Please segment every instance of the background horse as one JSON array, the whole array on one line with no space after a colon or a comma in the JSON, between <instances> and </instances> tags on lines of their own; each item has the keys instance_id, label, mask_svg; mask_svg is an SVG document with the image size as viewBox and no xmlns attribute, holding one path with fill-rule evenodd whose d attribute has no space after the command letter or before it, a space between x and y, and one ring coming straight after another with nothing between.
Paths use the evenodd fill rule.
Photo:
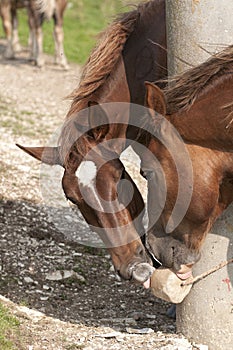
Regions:
<instances>
[{"instance_id":1,"label":"background horse","mask_svg":"<svg viewBox=\"0 0 233 350\"><path fill-rule=\"evenodd\" d=\"M20 47L18 33L18 28L17 9L22 8L27 6L27 2L23 0L19 1L1 0L0 3L0 15L2 19L3 24L3 28L6 36L7 42L7 46L5 51L4 54L6 58L12 58L14 57L14 53L20 50Z\"/></svg>"},{"instance_id":2,"label":"background horse","mask_svg":"<svg viewBox=\"0 0 233 350\"><path fill-rule=\"evenodd\" d=\"M71 95L73 101L61 134L60 147L44 148L22 147L25 151L39 160L52 164L61 164L65 169L62 183L66 196L77 205L88 223L94 230L102 232L102 238L107 244L115 267L122 277L129 279L133 278L141 282L147 281L153 271L139 234L143 235L144 231L140 232L134 225L134 218L142 212L144 206L139 193L132 181L123 169L119 159L112 161L106 161L105 171L98 170L106 155L114 151L115 158L118 158L123 149L127 146L125 141L127 132L135 131L128 125L131 115L129 110L124 117L124 125L117 123L117 116L114 124L109 125L108 119L96 110L88 116L81 118L80 113L92 104L104 102L131 102L143 104L145 93L144 80L154 81L167 76L166 59L165 0L154 0L141 5L136 9L119 17L107 30L103 35L100 43L92 53L84 69L79 86ZM104 209L103 198L110 206L115 199L120 186L119 181L125 176L131 182L137 202L133 201L135 207L133 215L127 206L122 209L122 203L111 215ZM88 163L83 163L83 157L90 149L106 140L120 138L125 142L116 144L111 148L101 149L101 154L88 158ZM82 195L82 188L85 187L85 194L91 202L90 206ZM82 136L78 138L77 130L86 127L85 131ZM95 208L96 201L100 202L100 206ZM86 177L90 181L83 181ZM92 184L96 182L96 187Z\"/></svg>"},{"instance_id":3,"label":"background horse","mask_svg":"<svg viewBox=\"0 0 233 350\"><path fill-rule=\"evenodd\" d=\"M22 0L18 1L14 0L0 0L0 14L2 18L4 31L5 31L7 40L7 45L5 53L5 57L10 58L14 58L16 53L19 49L18 27L17 14L17 9L25 7L28 12L28 19L30 34L29 41L31 54L31 58L35 61L36 65L40 67L44 65L43 50L42 25L45 19L51 19L53 16L54 22L55 57L55 63L60 65L67 70L68 66L63 46L63 40L64 36L62 27L63 23L63 15L67 4L67 0Z\"/></svg>"}]
</instances>

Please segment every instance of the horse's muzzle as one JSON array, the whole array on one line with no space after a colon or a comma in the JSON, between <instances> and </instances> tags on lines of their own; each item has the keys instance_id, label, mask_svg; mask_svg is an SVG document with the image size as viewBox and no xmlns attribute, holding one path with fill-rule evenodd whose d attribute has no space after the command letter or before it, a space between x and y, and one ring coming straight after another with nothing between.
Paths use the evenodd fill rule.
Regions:
<instances>
[{"instance_id":1,"label":"horse's muzzle","mask_svg":"<svg viewBox=\"0 0 233 350\"><path fill-rule=\"evenodd\" d=\"M136 281L142 284L150 279L155 269L155 268L148 263L139 263L132 267L132 278Z\"/></svg>"}]
</instances>

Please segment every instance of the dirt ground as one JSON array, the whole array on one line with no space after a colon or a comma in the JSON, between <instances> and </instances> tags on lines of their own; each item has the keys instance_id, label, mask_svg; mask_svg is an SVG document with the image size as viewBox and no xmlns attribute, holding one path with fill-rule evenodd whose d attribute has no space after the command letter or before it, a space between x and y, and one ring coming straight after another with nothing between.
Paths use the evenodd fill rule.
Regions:
<instances>
[{"instance_id":1,"label":"dirt ground","mask_svg":"<svg viewBox=\"0 0 233 350\"><path fill-rule=\"evenodd\" d=\"M17 60L8 61L1 58L0 63L0 231L0 301L8 306L20 320L20 336L17 342L17 349L39 350L46 349L66 350L83 349L87 350L108 349L150 349L175 350L200 349L201 347L190 343L186 338L176 334L175 321L166 315L169 304L154 297L140 286L122 281L115 274L107 250L81 245L76 235L90 235L90 231L79 213L76 213L75 235L63 233L73 230L71 210L68 206L54 208L51 204L45 203L40 189L40 164L17 148L14 143L26 145L43 145L62 123L70 102L62 99L77 85L81 68L72 64L70 70L66 72L52 64L52 58L48 57L45 68L41 70L33 66L27 59L27 52L23 52ZM54 213L64 228L60 230L58 225L54 222ZM0 41L0 54L4 48L4 41Z\"/></svg>"}]
</instances>

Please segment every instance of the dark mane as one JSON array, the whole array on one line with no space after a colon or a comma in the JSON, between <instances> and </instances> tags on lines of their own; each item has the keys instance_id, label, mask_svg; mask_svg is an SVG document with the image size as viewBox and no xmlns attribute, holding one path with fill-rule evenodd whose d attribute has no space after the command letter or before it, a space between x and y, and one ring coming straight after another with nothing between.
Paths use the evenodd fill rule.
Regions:
<instances>
[{"instance_id":1,"label":"dark mane","mask_svg":"<svg viewBox=\"0 0 233 350\"><path fill-rule=\"evenodd\" d=\"M224 78L229 73L233 74L233 44L221 52L211 57L207 61L196 67L189 69L185 72L172 78L169 82L168 87L166 87L164 91L165 93L167 104L167 114L171 114L175 113L179 110L183 110L188 108L195 102L196 98L208 88L212 86L220 78Z\"/></svg>"},{"instance_id":2,"label":"dark mane","mask_svg":"<svg viewBox=\"0 0 233 350\"><path fill-rule=\"evenodd\" d=\"M125 44L130 34L134 31L137 22L142 14L149 6L156 5L154 0L140 4L135 10L119 15L109 26L106 31L103 32L98 43L92 52L88 60L83 69L83 70L79 85L68 97L72 99L72 104L67 116L69 118L71 115L79 110L82 103L90 99L91 95L101 88L113 70L117 63L123 50ZM157 0L158 4L161 0Z\"/></svg>"},{"instance_id":3,"label":"dark mane","mask_svg":"<svg viewBox=\"0 0 233 350\"><path fill-rule=\"evenodd\" d=\"M116 64L122 51L127 38L134 29L136 21L139 15L137 10L124 14L113 22L102 34L99 42L92 52L88 60L83 69L83 70L79 85L68 97L73 100L71 108L68 114L68 116L77 111L79 106L79 102L90 97L93 93L103 85Z\"/></svg>"}]
</instances>

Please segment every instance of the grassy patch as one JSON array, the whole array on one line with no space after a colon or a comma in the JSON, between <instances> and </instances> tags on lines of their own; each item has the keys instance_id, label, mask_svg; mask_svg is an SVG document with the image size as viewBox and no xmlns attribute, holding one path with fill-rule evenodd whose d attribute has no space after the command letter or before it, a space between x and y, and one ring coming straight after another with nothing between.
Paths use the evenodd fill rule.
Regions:
<instances>
[{"instance_id":1,"label":"grassy patch","mask_svg":"<svg viewBox=\"0 0 233 350\"><path fill-rule=\"evenodd\" d=\"M118 13L127 11L126 0L71 0L68 4L64 17L64 27L65 39L64 46L68 61L83 64L89 55L96 41L97 34L103 30L113 20L114 16ZM44 37L44 51L50 54L54 54L53 28L53 24L50 20L49 22L44 23L43 29ZM18 11L19 15L19 34L21 43L25 46L27 46L29 33L27 21L27 15L26 10L22 9ZM0 27L0 36L4 38L4 33Z\"/></svg>"},{"instance_id":2,"label":"grassy patch","mask_svg":"<svg viewBox=\"0 0 233 350\"><path fill-rule=\"evenodd\" d=\"M15 350L19 348L15 345L14 339L20 338L19 337L19 322L16 318L12 316L8 310L0 304L0 349L3 350Z\"/></svg>"},{"instance_id":3,"label":"grassy patch","mask_svg":"<svg viewBox=\"0 0 233 350\"><path fill-rule=\"evenodd\" d=\"M89 0L77 0L72 2L70 7L66 11L64 23L65 41L65 52L67 52L68 60L83 64L85 62L96 41L97 36L112 20L115 14L123 11L123 2L119 0L101 0L97 1Z\"/></svg>"},{"instance_id":4,"label":"grassy patch","mask_svg":"<svg viewBox=\"0 0 233 350\"><path fill-rule=\"evenodd\" d=\"M1 111L0 109L0 114L1 118L0 127L7 129L15 136L26 136L31 138L36 137L41 137L41 135L49 137L51 130L49 130L44 126L42 122L35 122L36 118L38 118L38 115L35 115L29 112L28 113L22 112L18 112L14 110L6 115L1 116Z\"/></svg>"},{"instance_id":5,"label":"grassy patch","mask_svg":"<svg viewBox=\"0 0 233 350\"><path fill-rule=\"evenodd\" d=\"M51 132L58 126L56 122L52 125L48 128L45 122L46 115L45 117L33 112L25 110L19 111L17 109L17 105L12 101L10 109L9 106L0 95L0 128L2 128L10 131L11 134L15 136L26 136L32 138L34 137L41 138L41 136L46 137L50 136Z\"/></svg>"}]
</instances>

